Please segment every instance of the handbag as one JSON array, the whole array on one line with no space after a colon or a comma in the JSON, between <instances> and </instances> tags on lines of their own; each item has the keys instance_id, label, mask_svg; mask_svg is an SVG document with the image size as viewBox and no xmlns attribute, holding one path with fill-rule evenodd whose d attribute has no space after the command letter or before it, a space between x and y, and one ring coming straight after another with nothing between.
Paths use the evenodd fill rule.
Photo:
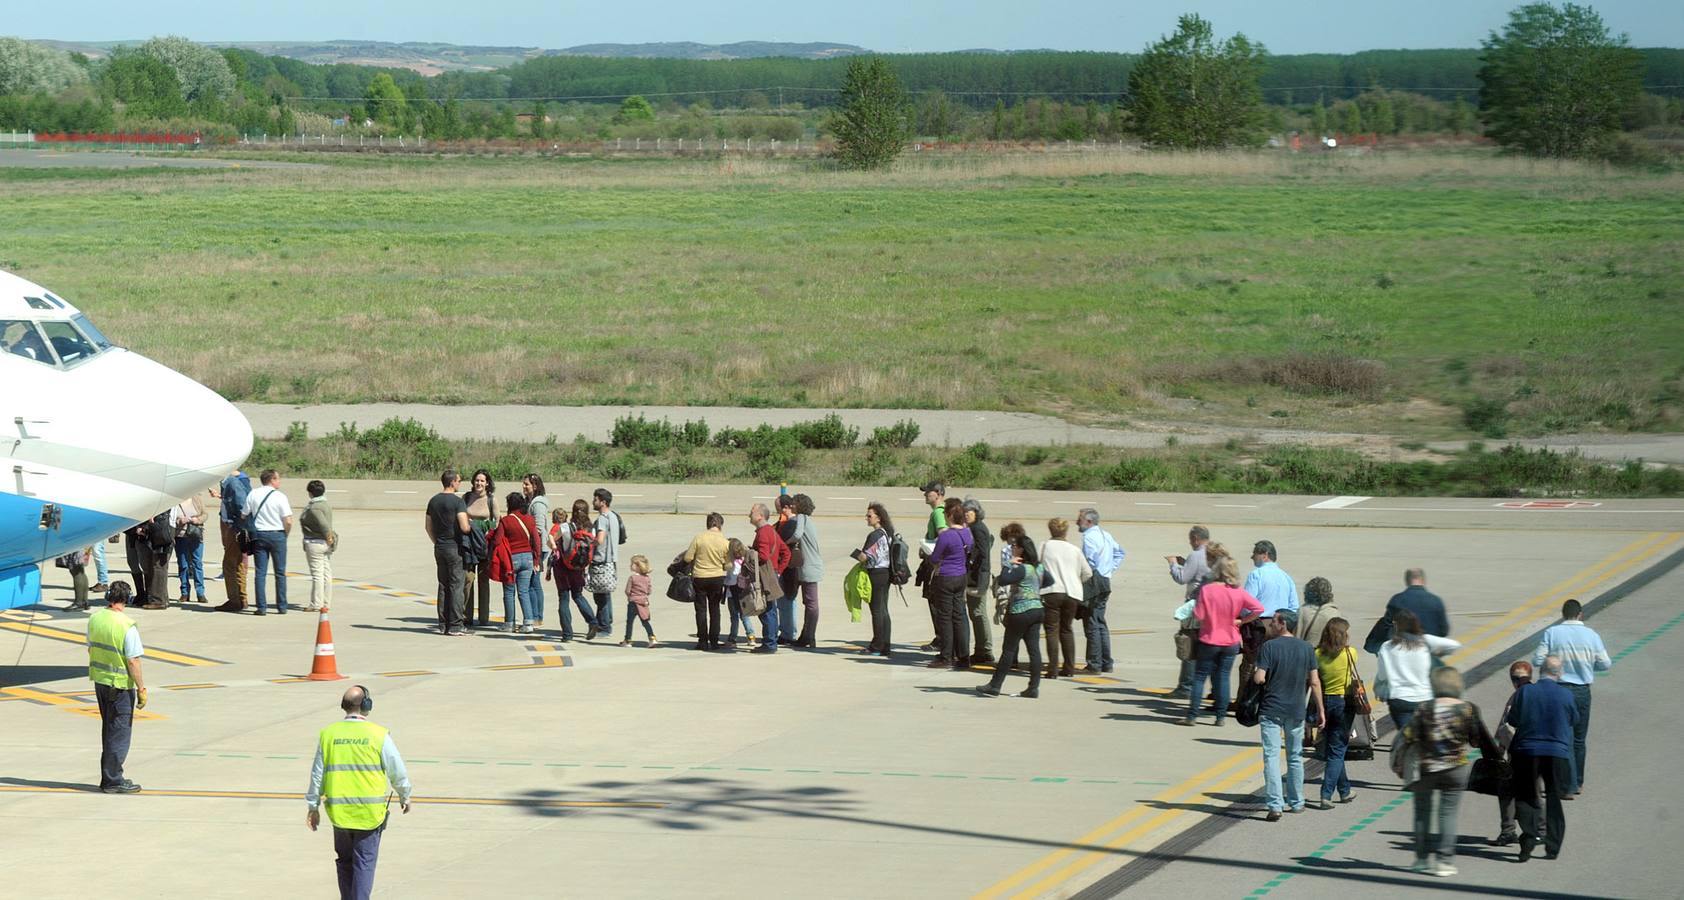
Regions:
<instances>
[{"instance_id":1,"label":"handbag","mask_svg":"<svg viewBox=\"0 0 1684 900\"><path fill-rule=\"evenodd\" d=\"M1347 646L1347 652L1350 656L1349 681L1345 695L1347 707L1354 711L1354 716L1366 716L1372 714L1372 706L1365 686L1358 672L1357 663L1352 650Z\"/></svg>"},{"instance_id":2,"label":"handbag","mask_svg":"<svg viewBox=\"0 0 1684 900\"><path fill-rule=\"evenodd\" d=\"M1173 636L1176 657L1180 662L1193 661L1196 657L1196 632L1189 629L1178 629Z\"/></svg>"},{"instance_id":3,"label":"handbag","mask_svg":"<svg viewBox=\"0 0 1684 900\"><path fill-rule=\"evenodd\" d=\"M1262 699L1262 686L1257 684L1253 681L1248 680L1243 683L1234 708L1234 717L1239 724L1246 727L1256 726L1260 720L1260 710Z\"/></svg>"},{"instance_id":4,"label":"handbag","mask_svg":"<svg viewBox=\"0 0 1684 900\"><path fill-rule=\"evenodd\" d=\"M1403 790L1410 790L1420 777L1420 744L1408 739L1408 725L1395 734L1390 753L1390 765L1394 774L1401 779ZM1421 712L1417 711L1416 715L1411 720L1412 725L1419 717Z\"/></svg>"},{"instance_id":5,"label":"handbag","mask_svg":"<svg viewBox=\"0 0 1684 900\"><path fill-rule=\"evenodd\" d=\"M666 592L668 598L681 603L694 603L696 599L696 594L693 580L691 564L686 563L679 559L669 566L667 570L670 580Z\"/></svg>"},{"instance_id":6,"label":"handbag","mask_svg":"<svg viewBox=\"0 0 1684 900\"><path fill-rule=\"evenodd\" d=\"M593 593L612 593L617 585L617 571L614 563L609 561L591 564L587 570L586 583L587 589Z\"/></svg>"},{"instance_id":7,"label":"handbag","mask_svg":"<svg viewBox=\"0 0 1684 900\"><path fill-rule=\"evenodd\" d=\"M756 585L751 587L741 595L738 602L743 616L759 616L765 613L768 607L767 594Z\"/></svg>"},{"instance_id":8,"label":"handbag","mask_svg":"<svg viewBox=\"0 0 1684 900\"><path fill-rule=\"evenodd\" d=\"M1466 790L1496 797L1506 792L1506 787L1511 777L1510 763L1504 759L1483 756L1473 761Z\"/></svg>"}]
</instances>

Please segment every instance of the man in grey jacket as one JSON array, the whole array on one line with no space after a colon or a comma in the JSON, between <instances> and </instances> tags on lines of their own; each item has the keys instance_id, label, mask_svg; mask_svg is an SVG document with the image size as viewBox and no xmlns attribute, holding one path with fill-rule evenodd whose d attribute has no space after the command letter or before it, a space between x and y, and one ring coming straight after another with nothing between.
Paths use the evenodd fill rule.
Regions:
<instances>
[{"instance_id":1,"label":"man in grey jacket","mask_svg":"<svg viewBox=\"0 0 1684 900\"><path fill-rule=\"evenodd\" d=\"M1183 602L1196 598L1200 589L1208 581L1210 574L1205 548L1210 542L1210 533L1207 527L1200 525L1193 525L1187 537L1192 551L1184 557L1170 555L1163 557L1169 566L1169 572L1173 580L1185 587ZM1186 698L1190 692L1193 677L1194 663L1189 660L1181 661L1177 688L1169 696L1173 698ZM1194 622L1190 617L1181 627L1186 627Z\"/></svg>"}]
</instances>

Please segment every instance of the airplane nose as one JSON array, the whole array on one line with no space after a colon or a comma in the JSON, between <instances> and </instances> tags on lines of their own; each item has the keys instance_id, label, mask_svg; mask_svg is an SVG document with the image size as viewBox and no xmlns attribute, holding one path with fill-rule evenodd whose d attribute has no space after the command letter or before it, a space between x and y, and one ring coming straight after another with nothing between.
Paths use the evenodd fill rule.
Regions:
<instances>
[{"instance_id":1,"label":"airplane nose","mask_svg":"<svg viewBox=\"0 0 1684 900\"><path fill-rule=\"evenodd\" d=\"M148 386L141 395L159 398L163 408L170 411L170 423L164 432L146 435L155 450L147 455L163 463L166 470L164 492L171 497L186 497L214 484L245 461L253 447L253 432L249 422L232 403L188 377L137 354L127 353L123 365L124 384Z\"/></svg>"}]
</instances>

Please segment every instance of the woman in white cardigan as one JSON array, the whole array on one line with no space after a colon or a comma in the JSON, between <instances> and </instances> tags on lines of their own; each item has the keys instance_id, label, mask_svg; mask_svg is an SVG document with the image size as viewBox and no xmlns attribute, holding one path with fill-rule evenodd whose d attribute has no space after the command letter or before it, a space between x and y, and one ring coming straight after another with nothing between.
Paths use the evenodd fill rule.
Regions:
<instances>
[{"instance_id":1,"label":"woman in white cardigan","mask_svg":"<svg viewBox=\"0 0 1684 900\"><path fill-rule=\"evenodd\" d=\"M1434 658L1447 655L1462 647L1460 642L1447 638L1424 634L1416 614L1407 610L1398 610L1392 617L1393 630L1391 639L1382 644L1377 655L1379 661L1375 684L1376 696L1387 703L1395 727L1400 734L1418 705L1434 699L1430 678Z\"/></svg>"},{"instance_id":2,"label":"woman in white cardigan","mask_svg":"<svg viewBox=\"0 0 1684 900\"><path fill-rule=\"evenodd\" d=\"M1069 521L1055 517L1047 522L1051 537L1040 549L1043 570L1051 577L1051 584L1043 588L1041 596L1045 615L1044 622L1048 655L1045 678L1069 677L1074 674L1075 662L1074 622L1077 617L1083 582L1092 578L1092 569L1078 546L1065 540L1069 530ZM1061 647L1063 652L1062 667L1060 653Z\"/></svg>"}]
</instances>

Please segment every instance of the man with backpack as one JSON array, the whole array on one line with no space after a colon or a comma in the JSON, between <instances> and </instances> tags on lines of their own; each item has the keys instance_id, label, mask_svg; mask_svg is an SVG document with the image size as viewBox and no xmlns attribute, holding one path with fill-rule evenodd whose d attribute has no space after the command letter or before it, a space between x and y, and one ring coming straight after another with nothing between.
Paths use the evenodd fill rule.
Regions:
<instances>
[{"instance_id":1,"label":"man with backpack","mask_svg":"<svg viewBox=\"0 0 1684 900\"><path fill-rule=\"evenodd\" d=\"M617 548L627 540L621 516L611 509L613 495L606 487L593 490L593 505L598 515L595 521L595 544L593 557L586 576L587 588L592 594L595 603L598 628L603 632L610 632L613 624L613 594L617 586Z\"/></svg>"},{"instance_id":2,"label":"man with backpack","mask_svg":"<svg viewBox=\"0 0 1684 900\"><path fill-rule=\"evenodd\" d=\"M169 603L169 565L174 546L174 527L172 522L171 510L165 509L143 525L144 537L142 542L141 563L146 570L145 580L147 601L139 607L146 610L167 610Z\"/></svg>"}]
</instances>

